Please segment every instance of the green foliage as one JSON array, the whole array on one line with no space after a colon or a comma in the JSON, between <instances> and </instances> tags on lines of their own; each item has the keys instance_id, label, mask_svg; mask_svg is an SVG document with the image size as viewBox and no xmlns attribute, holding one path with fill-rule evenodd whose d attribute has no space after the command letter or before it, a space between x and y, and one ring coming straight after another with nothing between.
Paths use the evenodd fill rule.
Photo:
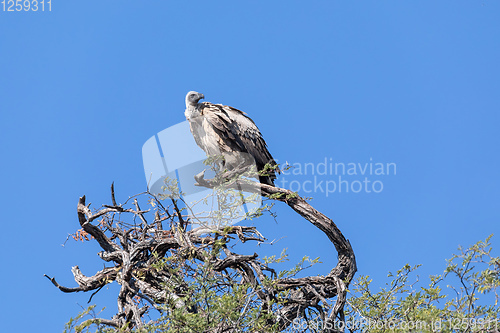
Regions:
<instances>
[{"instance_id":1,"label":"green foliage","mask_svg":"<svg viewBox=\"0 0 500 333\"><path fill-rule=\"evenodd\" d=\"M387 274L390 280L385 287L376 292L371 289L372 280L367 276L360 276L350 289L345 314L345 332L439 332L443 333L460 332L494 332L498 330L500 314L498 288L500 284L500 258L491 255L490 235L485 241L481 241L466 249L459 248L459 253L452 256L443 274L430 276L427 285L422 286L418 278L414 278L419 266L406 265L394 273ZM195 271L179 258L159 258L152 267L160 271L167 268L179 275L186 275L188 271L192 273L180 302L175 300L161 306L163 314L142 329L133 330L140 333L164 332L171 333L211 332L223 323L229 328L244 332L277 332L277 328L272 325L273 311L263 311L262 304L256 295L260 288L272 285L274 280L266 276L258 287L235 281L234 276L215 275L209 261L199 265ZM103 328L98 321L88 320L77 326L84 317L95 317L95 306L91 306L66 324L64 332L92 332L105 333L122 331ZM279 272L277 278L290 277L318 262L319 258L312 260L305 256L293 269ZM306 325L290 327L293 332L325 332L313 312ZM264 264L280 263L288 260L285 248L280 256L264 257ZM166 291L182 282L181 278L177 283L164 285ZM230 231L228 227L220 231L221 237ZM225 245L225 240L221 238L219 249ZM482 302L480 296L488 296L487 300ZM218 250L210 254L218 257Z\"/></svg>"},{"instance_id":2,"label":"green foliage","mask_svg":"<svg viewBox=\"0 0 500 333\"><path fill-rule=\"evenodd\" d=\"M394 274L389 274L391 281L378 292L374 292L370 289L371 279L367 276L360 276L351 288L346 313L347 320L346 325L350 328L350 332L444 332L492 332L499 327L500 310L498 306L499 297L497 290L500 283L500 258L491 256L490 236L485 241L481 241L466 249L459 248L459 253L453 256L448 261L447 267L442 275L430 276L429 285L417 287L418 279L410 284L409 278L417 270L419 266L406 265ZM486 301L482 302L479 295L490 294Z\"/></svg>"},{"instance_id":3,"label":"green foliage","mask_svg":"<svg viewBox=\"0 0 500 333\"><path fill-rule=\"evenodd\" d=\"M238 331L259 332L277 332L277 328L273 324L275 317L272 311L265 311L262 307L262 302L258 299L257 294L261 289L272 284L274 280L266 276L257 287L249 283L242 283L236 280L234 276L214 274L213 268L208 262L198 266L195 273L191 277L185 296L181 300L183 307L178 307L178 303L172 302L163 306L164 315L147 327L147 332L177 332L181 333L196 332L210 332L216 329L220 329L222 322L228 328ZM312 260L305 256L292 270L279 272L280 277L290 277L318 262L319 258ZM288 259L285 249L279 257L274 256L263 259L265 265L283 262ZM164 270L166 265L172 267L172 259L168 260L164 258L154 267L159 270ZM187 275L186 266L179 264L178 275ZM227 227L221 231L221 235L227 234L231 227ZM224 239L219 239L221 246L213 248L221 249L225 244ZM210 253L215 256L219 256L219 251ZM164 286L169 291L170 286Z\"/></svg>"},{"instance_id":4,"label":"green foliage","mask_svg":"<svg viewBox=\"0 0 500 333\"><path fill-rule=\"evenodd\" d=\"M169 177L165 177L164 182L164 186L163 184L162 189L163 193L159 195L159 199L161 200L170 199L175 199L180 197L181 193L179 189L178 179L173 179Z\"/></svg>"},{"instance_id":5,"label":"green foliage","mask_svg":"<svg viewBox=\"0 0 500 333\"><path fill-rule=\"evenodd\" d=\"M79 333L91 333L89 332L98 333L108 333L115 332L113 333L119 332L106 326L101 324L98 319L95 319L99 313L96 313L95 310L96 305L92 305L85 309L79 314L74 318L70 318L64 329L63 333L68 333L72 332ZM81 322L85 317L90 317L92 318ZM101 311L105 309L103 308Z\"/></svg>"},{"instance_id":6,"label":"green foliage","mask_svg":"<svg viewBox=\"0 0 500 333\"><path fill-rule=\"evenodd\" d=\"M257 173L261 176L269 176L279 168L279 166L275 164L267 163L263 166L265 167Z\"/></svg>"},{"instance_id":7,"label":"green foliage","mask_svg":"<svg viewBox=\"0 0 500 333\"><path fill-rule=\"evenodd\" d=\"M84 310L74 318L70 318L70 320L66 323L63 333L68 333L74 331L78 332L82 332L82 330L75 330L75 326L77 326L80 321L85 317L96 307L96 305L92 305L88 307L88 308Z\"/></svg>"},{"instance_id":8,"label":"green foliage","mask_svg":"<svg viewBox=\"0 0 500 333\"><path fill-rule=\"evenodd\" d=\"M261 331L274 332L271 323L272 313L262 314L261 304L257 296L258 288L254 287L249 283L241 283L235 280L233 276L215 273L209 261L197 266L194 272L179 261L177 274L185 276L191 274L185 289L184 297L180 299L174 299L170 302L161 306L163 315L145 328L144 332L174 332L178 333L199 332L210 332L222 326L239 331L246 331L257 328ZM172 261L162 259L155 267L159 270L164 270L167 266L172 268ZM172 285L179 284L165 284L166 293L173 293ZM211 255L219 255L218 250ZM225 244L221 241L220 248Z\"/></svg>"},{"instance_id":9,"label":"green foliage","mask_svg":"<svg viewBox=\"0 0 500 333\"><path fill-rule=\"evenodd\" d=\"M307 256L304 256L295 266L295 267L289 270L283 270L278 273L277 276L278 279L294 277L296 274L303 270L311 267L315 264L320 263L319 258L311 259ZM284 249L278 258L274 255L269 257L264 257L264 262L267 264L276 263L280 263L288 261L288 254L286 253L287 249Z\"/></svg>"},{"instance_id":10,"label":"green foliage","mask_svg":"<svg viewBox=\"0 0 500 333\"><path fill-rule=\"evenodd\" d=\"M131 272L131 286L137 282L154 281L155 293L146 300L140 297L130 299L133 306L146 310L136 316L143 316L133 330L126 327L113 329L103 324L104 319L98 319L93 304L66 324L64 332L96 332L100 333L123 332L151 333L156 332L196 333L213 332L278 332L277 310L282 308L298 292L317 292L316 287L300 290L296 288L280 289L277 280L295 277L301 271L319 262L319 258L311 259L306 256L294 267L277 273L267 266L288 261L286 249L279 255L253 261L246 266L216 266L226 259L234 260L230 242L237 235L242 242L247 238L241 227L232 226L229 222L239 216L243 199L240 191L233 191L222 185L215 188L210 196L216 197L220 208L212 215L192 217L198 222L216 222L210 235L191 243L186 241L185 221L192 206L185 202L183 206L178 204L180 193L176 180L166 179L164 189L166 194L159 198L171 203L172 211L168 211L157 198L148 201L154 209L156 224L167 219L171 229L156 230L161 237L181 239L182 246L161 251L161 247L149 247L140 262ZM414 276L420 267L407 265L394 273L389 273L387 285L376 292L372 288L372 280L367 276L360 276L348 291L349 296L344 312L346 320L341 316L334 321L339 328L346 327L345 332L496 332L500 314L498 288L500 284L500 258L491 255L490 237L466 249L459 248L459 253L452 256L443 274L432 276L424 287ZM322 298L320 303L311 304L300 314L305 318L301 324L295 320L288 330L295 332L325 332L320 319L325 319L325 309L333 309L331 299ZM270 199L289 200L297 197L297 193L271 195ZM260 216L272 206L263 206L248 214L247 218ZM248 239L263 241L262 235L255 230ZM239 274L252 267L258 274ZM113 224L103 218L100 228ZM131 233L139 231L134 220L133 228L126 231ZM256 193L252 199L261 200ZM335 290L329 295L336 295Z\"/></svg>"}]
</instances>

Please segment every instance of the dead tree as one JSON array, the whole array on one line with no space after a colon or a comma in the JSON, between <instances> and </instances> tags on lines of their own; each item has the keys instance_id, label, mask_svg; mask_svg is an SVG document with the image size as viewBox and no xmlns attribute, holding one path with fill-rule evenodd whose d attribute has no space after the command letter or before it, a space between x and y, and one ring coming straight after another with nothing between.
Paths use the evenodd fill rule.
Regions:
<instances>
[{"instance_id":1,"label":"dead tree","mask_svg":"<svg viewBox=\"0 0 500 333\"><path fill-rule=\"evenodd\" d=\"M257 306L268 323L278 331L284 331L296 320L304 317L307 309L313 309L324 324L344 323L343 309L346 299L346 290L357 269L354 253L350 244L331 219L316 210L304 199L289 190L258 183L247 184L250 191L260 191L264 197L285 203L305 219L321 230L333 244L338 256L338 263L326 276L311 276L303 278L277 278L273 269L259 260L258 255L242 255L232 252L228 245L237 238L242 242L251 241L264 242L265 238L254 227L230 226L217 230L203 227L187 228L189 222L175 199L161 200L154 196L149 196L152 209L142 210L137 199L151 194L146 193L130 198L123 205L116 202L113 185L111 189L111 205L105 205L95 211L91 210L84 196L79 199L77 208L80 230L75 237L83 237L97 241L102 249L98 254L101 259L112 264L90 277L83 275L78 266L71 268L78 287L70 288L59 285L55 279L46 275L57 288L66 293L94 291L92 296L109 283L115 281L121 286L117 299L119 311L111 319L91 318L85 324L92 323L117 328L123 331L142 330L148 325L147 313L157 310L160 315L168 315L165 304L169 304L170 308L193 313L204 311L186 302L190 294L189 284L197 275L195 263L205 264L209 271L207 276L217 277L219 292L228 292L224 287L235 283L249 285L248 303L235 310L244 311L250 306ZM225 321L212 328L210 332L238 332L235 322ZM211 187L216 186L209 180L204 180L202 175L196 178L200 186ZM342 331L331 328L331 332ZM127 223L125 216L131 217Z\"/></svg>"}]
</instances>

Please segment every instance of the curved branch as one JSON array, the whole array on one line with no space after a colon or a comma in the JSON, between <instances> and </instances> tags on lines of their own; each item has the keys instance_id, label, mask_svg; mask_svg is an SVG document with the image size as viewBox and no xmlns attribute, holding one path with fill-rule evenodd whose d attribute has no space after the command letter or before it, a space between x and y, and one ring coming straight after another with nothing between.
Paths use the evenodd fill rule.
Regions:
<instances>
[{"instance_id":1,"label":"curved branch","mask_svg":"<svg viewBox=\"0 0 500 333\"><path fill-rule=\"evenodd\" d=\"M117 266L105 268L90 277L83 275L77 265L71 269L79 288L69 288L59 285L54 278L45 275L57 288L66 293L97 290L113 280L121 285L118 297L118 314L111 320L93 318L85 323L101 324L114 327L140 328L144 326L143 317L149 306L139 307L141 299L160 311L159 304L173 304L175 308L186 307L186 311L195 312L197 307L187 306L190 295L189 282L196 277L196 269L206 264L211 268L210 276L217 276L220 280L217 288L230 287L239 276L241 283L249 283L253 289L254 301L259 301L261 314L276 312L277 324L281 330L285 329L297 318L304 316L307 308L315 308L325 321L344 320L343 311L346 300L346 291L357 269L354 253L350 244L332 220L312 207L308 202L290 190L239 179L223 186L253 193L260 193L269 199L283 202L325 234L334 246L338 255L337 265L325 276L313 276L302 278L285 278L277 279L275 271L258 260L258 255L241 255L230 252L226 244L237 238L242 242L251 241L264 242L265 238L254 227L234 226L216 230L204 226L185 231L185 221L181 214L181 210L174 201L171 207L166 208L155 198L158 208L149 224L137 200L134 200L135 210L117 205L112 185L112 206L105 205L94 214L85 203L85 195L79 199L77 209L80 226L95 239L103 250L97 254L104 261L113 261ZM196 177L199 186L211 188L220 186L220 182L203 179L203 175ZM119 216L133 216L133 223L124 223ZM163 230L162 223L165 219L170 222L170 230ZM92 225L93 221L102 216L102 220L99 225ZM217 329L227 328L227 323L221 323ZM141 220L141 228L135 222L136 218ZM336 296L335 305L328 304ZM270 278L272 284L262 282ZM219 252L221 244L224 252Z\"/></svg>"},{"instance_id":2,"label":"curved branch","mask_svg":"<svg viewBox=\"0 0 500 333\"><path fill-rule=\"evenodd\" d=\"M332 311L329 316L328 320L333 321L339 314L343 322L343 310L346 300L346 291L356 272L357 268L354 252L350 243L344 236L334 222L325 215L315 209L304 199L295 192L274 186L241 179L232 179L222 185L226 188L231 188L253 193L259 193L268 198L284 202L305 219L323 232L333 244L338 254L338 263L326 277L312 277L296 279L279 279L275 281L277 290L285 290L303 288L303 290L296 290L289 299L289 303L283 307L280 327L285 328L296 318L300 317L308 304L313 304L336 295L337 299ZM214 180L205 180L203 171L195 177L198 186L213 188L221 186L220 177ZM323 287L322 294L308 292L306 287Z\"/></svg>"}]
</instances>

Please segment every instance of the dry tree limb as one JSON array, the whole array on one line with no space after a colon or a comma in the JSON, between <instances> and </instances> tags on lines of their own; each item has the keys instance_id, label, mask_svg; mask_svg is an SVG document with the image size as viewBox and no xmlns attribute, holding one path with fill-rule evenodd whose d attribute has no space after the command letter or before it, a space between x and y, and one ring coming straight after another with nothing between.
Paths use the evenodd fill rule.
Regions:
<instances>
[{"instance_id":1,"label":"dry tree limb","mask_svg":"<svg viewBox=\"0 0 500 333\"><path fill-rule=\"evenodd\" d=\"M256 253L252 255L241 255L230 251L226 244L237 238L242 242L251 241L264 242L265 238L254 227L240 226L227 226L224 230L201 226L187 231L188 220L182 215L182 211L175 200L166 209L156 197L157 210L149 224L146 218L147 210L141 210L135 195L132 209L117 204L113 184L111 188L111 205L105 205L93 213L86 204L84 195L79 200L77 209L80 226L98 242L102 250L98 255L104 261L114 263L114 267L107 267L90 277L84 276L76 265L72 271L79 288L69 288L59 285L54 278L46 277L60 290L68 293L73 292L98 290L108 283L115 281L121 286L117 299L118 313L111 319L93 318L86 322L120 328L125 331L143 327L146 323L144 315L152 308L162 312L161 304L172 304L174 308L182 308L189 312L197 312L196 308L188 306L184 300L189 294L188 281L192 281L196 274L193 262L209 265L212 275L221 278L219 287L236 283L236 278L251 286L253 297L260 301L262 313L275 313L274 323L278 325L280 330L285 330L295 319L303 317L307 308L315 308L326 321L344 320L343 313L347 288L356 271L355 256L349 241L345 238L332 220L316 210L297 194L285 189L257 183L234 183L235 188L256 193L260 192L265 197L283 202L325 234L333 244L338 256L338 264L325 276L312 276L304 278L287 278L277 279L274 270L260 262ZM215 331L238 332L237 326L224 321ZM215 182L203 179L203 175L196 178L200 186L211 188L216 186ZM122 221L125 215L140 220L142 226ZM169 221L170 230L164 230L162 221ZM262 286L264 279L271 279L273 284ZM168 256L171 267L161 263ZM328 303L336 297L335 306ZM92 223L101 217L99 225ZM176 267L184 267L181 272ZM220 250L220 255L213 255ZM248 308L248 303L242 310Z\"/></svg>"},{"instance_id":2,"label":"dry tree limb","mask_svg":"<svg viewBox=\"0 0 500 333\"><path fill-rule=\"evenodd\" d=\"M354 252L350 243L343 235L334 222L325 215L313 208L307 201L290 190L251 181L237 182L233 178L233 183L229 182L223 183L226 188L239 189L251 193L259 193L268 198L284 202L305 219L323 232L333 244L337 252L338 262L326 277L311 277L299 279L283 279L275 281L277 290L285 290L296 289L291 300L281 308L280 323L280 328L285 329L293 320L302 316L306 308L312 304L317 304L327 298L337 297L336 303L331 311L325 324L331 323L338 317L340 321L344 321L343 309L346 301L347 288L352 280L357 270ZM213 188L220 186L220 179L214 180L205 180L203 171L195 177L198 186ZM314 290L314 292L307 292L307 290Z\"/></svg>"},{"instance_id":3,"label":"dry tree limb","mask_svg":"<svg viewBox=\"0 0 500 333\"><path fill-rule=\"evenodd\" d=\"M75 288L67 288L60 285L56 282L55 278L50 278L49 276L45 275L54 285L62 291L67 293L83 291L89 291L101 288L107 284L107 283L115 280L119 269L113 267L105 268L94 275L95 276L88 277L82 274L78 266L75 266L71 269L74 276L75 281L78 283L79 287Z\"/></svg>"}]
</instances>

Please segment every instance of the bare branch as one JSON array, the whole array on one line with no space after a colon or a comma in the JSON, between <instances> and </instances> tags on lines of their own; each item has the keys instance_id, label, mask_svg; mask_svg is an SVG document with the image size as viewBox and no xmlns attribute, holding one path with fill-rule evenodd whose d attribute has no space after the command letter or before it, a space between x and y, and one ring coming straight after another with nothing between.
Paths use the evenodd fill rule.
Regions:
<instances>
[{"instance_id":1,"label":"bare branch","mask_svg":"<svg viewBox=\"0 0 500 333\"><path fill-rule=\"evenodd\" d=\"M255 227L243 226L229 226L223 229L200 227L189 230L189 226L176 200L172 199L172 204L166 208L155 196L150 201L155 207L155 211L141 210L138 196L131 197L122 205L117 205L113 183L111 187L111 205L104 205L93 213L85 203L85 195L79 199L77 209L80 226L97 241L103 251L97 253L102 260L115 263L115 267L107 267L90 277L83 275L77 265L71 269L79 288L69 288L59 285L55 279L45 275L57 288L64 292L95 291L90 298L109 282L116 281L121 287L117 298L118 312L111 320L94 318L84 323L131 329L145 327L144 317L151 307L163 313L162 304L185 309L189 312L196 312L197 308L189 304L191 290L187 285L196 278L201 267L209 267L208 276L219 281L213 285L220 292L229 292L234 284L249 284L249 299L241 307L242 312L259 304L261 314L273 314L274 318L269 324L277 323L281 331L286 329L294 319L302 317L307 309L313 309L328 321L344 320L343 310L346 300L346 291L356 271L355 257L351 245L331 219L314 209L309 203L292 191L263 184L239 181L224 186L261 194L269 199L284 202L305 219L323 232L333 244L338 256L338 262L326 276L292 277L277 279L275 271L260 261L257 254L241 255L230 251L227 244L238 240L242 242L255 241L260 243L266 240ZM235 322L218 323L214 332L239 332ZM202 173L196 178L200 186L211 188L221 181L204 180ZM171 228L165 231L162 223L167 220ZM141 219L141 227L135 223L136 218ZM330 303L335 296L335 306ZM146 219L148 213L155 215ZM130 222L124 220L128 215ZM99 224L93 224L99 218ZM133 198L133 203L127 204Z\"/></svg>"}]
</instances>

